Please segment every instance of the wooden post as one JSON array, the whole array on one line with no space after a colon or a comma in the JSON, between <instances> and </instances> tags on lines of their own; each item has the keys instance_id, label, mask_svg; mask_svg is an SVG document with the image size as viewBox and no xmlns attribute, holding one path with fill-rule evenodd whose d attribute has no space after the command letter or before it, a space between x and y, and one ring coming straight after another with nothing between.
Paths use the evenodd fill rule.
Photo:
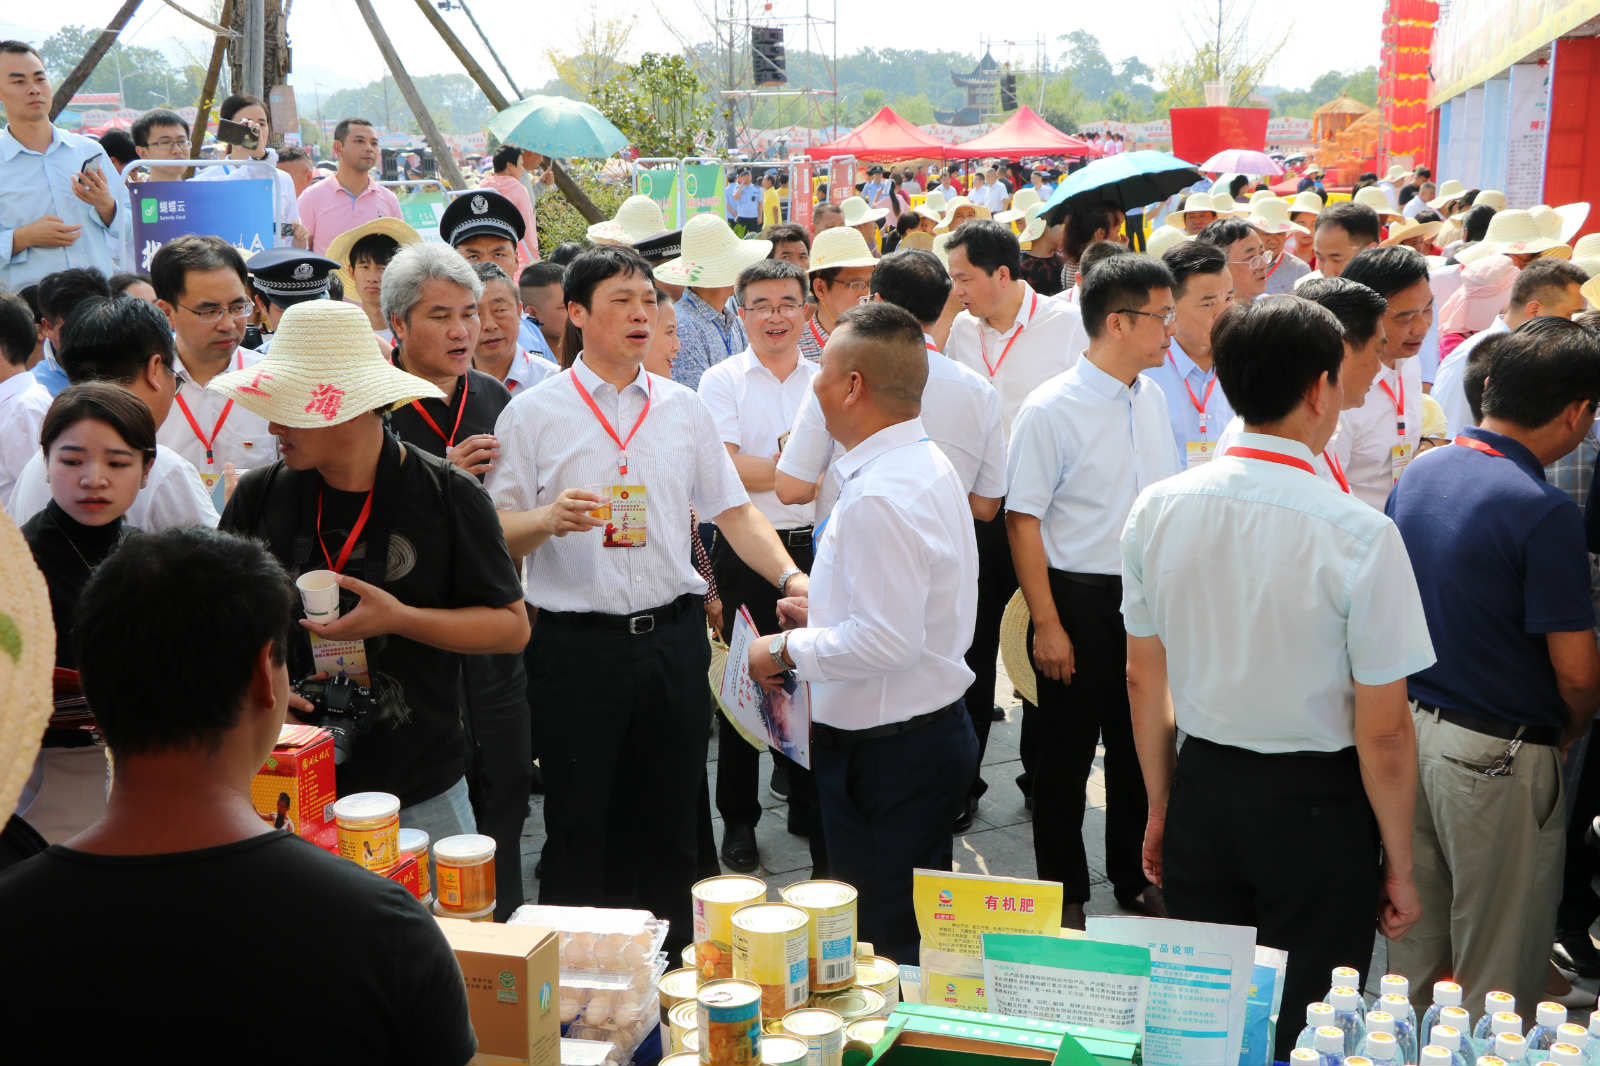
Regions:
<instances>
[{"instance_id":1,"label":"wooden post","mask_svg":"<svg viewBox=\"0 0 1600 1066\"><path fill-rule=\"evenodd\" d=\"M191 133L191 148L188 158L199 159L202 150L222 64L225 58L229 40L226 35L218 34L215 40L212 54L198 104L196 117ZM224 0L218 24L225 27L231 26L236 0Z\"/></svg>"},{"instance_id":2,"label":"wooden post","mask_svg":"<svg viewBox=\"0 0 1600 1066\"><path fill-rule=\"evenodd\" d=\"M467 50L429 0L416 0L419 8L497 111L504 110L511 103ZM546 157L558 189L586 220L592 223L604 221L606 217L564 169L555 160Z\"/></svg>"},{"instance_id":3,"label":"wooden post","mask_svg":"<svg viewBox=\"0 0 1600 1066\"><path fill-rule=\"evenodd\" d=\"M52 122L67 105L71 98L89 77L139 7L142 0L125 0L121 8L102 31L83 57L57 88L52 100L50 116Z\"/></svg>"},{"instance_id":4,"label":"wooden post","mask_svg":"<svg viewBox=\"0 0 1600 1066\"><path fill-rule=\"evenodd\" d=\"M368 27L399 88L431 147L440 170L453 189L463 189L467 187L447 143L438 129L393 46L391 41L378 20L370 0L355 0L356 5Z\"/></svg>"}]
</instances>

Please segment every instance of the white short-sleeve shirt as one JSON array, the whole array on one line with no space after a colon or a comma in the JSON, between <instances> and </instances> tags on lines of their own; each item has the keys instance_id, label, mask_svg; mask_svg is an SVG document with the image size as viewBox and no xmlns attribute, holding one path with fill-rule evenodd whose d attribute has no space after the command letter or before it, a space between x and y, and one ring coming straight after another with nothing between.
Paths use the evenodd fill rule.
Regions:
<instances>
[{"instance_id":1,"label":"white short-sleeve shirt","mask_svg":"<svg viewBox=\"0 0 1600 1066\"><path fill-rule=\"evenodd\" d=\"M1416 458L1422 424L1422 386L1421 369L1416 358L1400 358L1393 368L1381 366L1361 407L1344 411L1340 422L1350 436L1350 458L1345 471L1355 496L1372 507L1382 510L1395 480L1408 462ZM1397 422L1404 425L1404 432L1397 432ZM1403 454L1395 454L1397 445L1404 449ZM1400 413L1403 399L1404 415Z\"/></svg>"},{"instance_id":2,"label":"white short-sleeve shirt","mask_svg":"<svg viewBox=\"0 0 1600 1066\"><path fill-rule=\"evenodd\" d=\"M968 311L959 312L953 321L943 354L972 370L991 383L1000 397L1004 432L1007 443L1018 411L1026 397L1039 385L1072 366L1089 344L1079 308L1063 299L1041 297L1025 282L1021 282L1023 297L1016 321L1004 332L996 331Z\"/></svg>"},{"instance_id":3,"label":"white short-sleeve shirt","mask_svg":"<svg viewBox=\"0 0 1600 1066\"><path fill-rule=\"evenodd\" d=\"M796 355L796 366L781 382L748 347L731 358L711 366L701 378L697 392L710 413L724 444L735 445L741 454L769 459L780 452L779 441L790 429L803 404L815 401L811 386L820 366ZM777 529L792 529L812 524L814 504L787 505L779 501L774 490L754 492L750 500Z\"/></svg>"}]
</instances>

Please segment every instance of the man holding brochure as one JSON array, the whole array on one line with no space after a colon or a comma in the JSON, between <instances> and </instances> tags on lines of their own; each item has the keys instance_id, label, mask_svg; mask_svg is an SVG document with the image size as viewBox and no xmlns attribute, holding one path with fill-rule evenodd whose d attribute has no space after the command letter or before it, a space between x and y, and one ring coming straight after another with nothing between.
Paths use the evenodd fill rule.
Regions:
<instances>
[{"instance_id":1,"label":"man holding brochure","mask_svg":"<svg viewBox=\"0 0 1600 1066\"><path fill-rule=\"evenodd\" d=\"M871 303L845 311L829 338L813 385L830 436L848 450L834 465L843 488L829 518L817 531L812 598L779 601L780 618L803 627L753 641L747 657L751 677L771 689L789 672L811 685L812 764L831 875L859 887L859 935L891 959L917 959L919 936L912 898L914 868L949 869L952 863L951 823L963 806L976 766L977 743L962 697L973 676L963 660L973 633L976 611L977 551L966 487L919 419L928 363L921 325L907 311L888 303Z\"/></svg>"},{"instance_id":2,"label":"man holding brochure","mask_svg":"<svg viewBox=\"0 0 1600 1066\"><path fill-rule=\"evenodd\" d=\"M1315 476L1311 462L1332 436L1343 402L1339 374L1343 353L1340 327L1328 310L1294 296L1276 296L1227 312L1213 332L1217 377L1246 427L1238 442L1212 462L1150 486L1139 495L1123 532L1123 614L1128 637L1127 676L1135 741L1150 803L1143 852L1145 874L1162 887L1173 918L1257 927L1257 942L1289 952L1274 1060L1287 1059L1296 1035L1288 1012L1322 996L1332 966L1366 968L1375 924L1390 938L1401 938L1420 915L1413 875L1411 831L1418 759L1406 696L1406 677L1435 662L1417 586L1395 523ZM1186 735L1180 754L1174 745L1178 728ZM1217 530L1251 531L1220 538Z\"/></svg>"}]
</instances>

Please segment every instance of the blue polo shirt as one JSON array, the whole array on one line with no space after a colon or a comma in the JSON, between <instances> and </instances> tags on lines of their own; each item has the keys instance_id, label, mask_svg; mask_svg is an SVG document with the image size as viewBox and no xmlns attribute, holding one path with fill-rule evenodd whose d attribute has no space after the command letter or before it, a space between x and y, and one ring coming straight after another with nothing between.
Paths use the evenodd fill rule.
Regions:
<instances>
[{"instance_id":1,"label":"blue polo shirt","mask_svg":"<svg viewBox=\"0 0 1600 1066\"><path fill-rule=\"evenodd\" d=\"M1569 712L1559 693L1544 634L1592 629L1596 620L1589 596L1589 571L1582 516L1570 496L1546 482L1542 466L1526 447L1503 435L1472 427L1461 432L1502 454L1490 454L1465 445L1440 446L1410 463L1387 501L1386 512L1396 522L1410 556L1438 661L1409 679L1409 696L1425 703L1529 725L1566 727Z\"/></svg>"}]
</instances>

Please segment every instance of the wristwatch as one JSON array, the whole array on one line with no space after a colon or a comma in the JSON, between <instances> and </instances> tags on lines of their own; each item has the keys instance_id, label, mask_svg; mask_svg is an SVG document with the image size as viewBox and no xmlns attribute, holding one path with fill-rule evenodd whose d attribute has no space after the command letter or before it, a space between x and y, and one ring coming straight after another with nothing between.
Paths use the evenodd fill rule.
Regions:
<instances>
[{"instance_id":1,"label":"wristwatch","mask_svg":"<svg viewBox=\"0 0 1600 1066\"><path fill-rule=\"evenodd\" d=\"M779 590L786 593L786 587L789 580L793 577L805 573L801 568L791 566L780 574L777 584Z\"/></svg>"},{"instance_id":2,"label":"wristwatch","mask_svg":"<svg viewBox=\"0 0 1600 1066\"><path fill-rule=\"evenodd\" d=\"M769 653L780 671L787 672L793 668L784 660L788 634L782 633L772 638L768 646Z\"/></svg>"}]
</instances>

